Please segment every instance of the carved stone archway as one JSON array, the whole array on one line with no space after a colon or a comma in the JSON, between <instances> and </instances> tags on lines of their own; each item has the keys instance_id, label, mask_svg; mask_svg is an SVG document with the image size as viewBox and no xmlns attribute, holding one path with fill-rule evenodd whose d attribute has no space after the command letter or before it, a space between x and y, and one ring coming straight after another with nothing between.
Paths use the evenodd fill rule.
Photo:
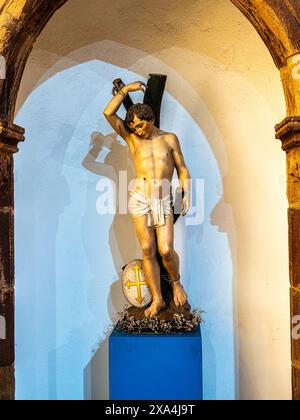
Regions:
<instances>
[{"instance_id":1,"label":"carved stone archway","mask_svg":"<svg viewBox=\"0 0 300 420\"><path fill-rule=\"evenodd\" d=\"M14 125L14 113L18 91L26 63L35 41L51 17L68 0L0 0L0 52L6 63L6 79L0 81L0 326L5 325L4 334L0 338L0 399L14 399L14 187L13 154L18 151L18 143L24 140L25 129ZM290 286L291 292L291 317L292 323L295 315L300 315L300 245L300 173L300 3L295 0L231 0L241 11L253 25L269 49L276 66L280 70L287 106L287 118L276 126L276 137L282 140L282 147L287 157L287 189L289 204L288 216L289 222ZM292 340L293 399L300 400L300 341Z\"/></svg>"}]
</instances>

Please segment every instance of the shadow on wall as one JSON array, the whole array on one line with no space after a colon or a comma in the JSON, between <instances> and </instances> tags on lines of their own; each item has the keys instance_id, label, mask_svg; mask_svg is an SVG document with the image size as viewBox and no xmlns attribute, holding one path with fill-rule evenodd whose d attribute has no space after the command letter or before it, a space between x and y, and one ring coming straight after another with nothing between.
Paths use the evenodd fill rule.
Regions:
<instances>
[{"instance_id":1,"label":"shadow on wall","mask_svg":"<svg viewBox=\"0 0 300 420\"><path fill-rule=\"evenodd\" d=\"M116 134L113 133L106 136L100 133L96 132L91 135L90 149L87 155L83 161L82 166L92 173L104 177L113 182L116 187L116 199L120 187L118 174L122 174L126 173L130 180L134 178L134 173L131 167L128 152L127 146L119 142ZM85 369L84 374L84 400L105 400L109 399L108 385L109 381L109 374L108 365L109 361L108 352L108 344L109 336L104 341L100 343L99 347L95 352L90 362ZM114 215L114 219L111 225L109 233L109 244L116 269L119 270L119 260L129 262L132 258L132 249L136 249L136 241L132 231L133 227L131 220L126 214L124 215L117 211ZM119 273L119 278L111 287L108 300L108 309L110 317L116 323L116 314L124 309L125 304L120 279L122 275L122 269ZM108 153L105 158L104 162L97 161L99 156L106 146Z\"/></svg>"},{"instance_id":2,"label":"shadow on wall","mask_svg":"<svg viewBox=\"0 0 300 420\"><path fill-rule=\"evenodd\" d=\"M105 136L98 132L94 132L91 137L90 149L87 155L83 161L82 166L92 173L100 177L104 177L114 185L115 189L115 195L111 201L118 206L115 212L115 204L113 207L113 214L114 218L109 231L109 244L116 269L120 269L120 261L129 262L132 257L133 252L136 248L136 239L132 231L134 228L131 219L128 214L122 214L118 211L119 201L119 190L123 187L119 185L120 180L126 183L126 192L128 182L134 178L134 170L128 147L125 142L121 143L117 138L117 134L112 133ZM111 308L110 313L112 319L116 309L122 309L124 301L121 308L119 303L115 298L115 308ZM106 155L103 162L97 160L106 147ZM106 194L106 191L99 192ZM127 179L124 179L126 175Z\"/></svg>"},{"instance_id":3,"label":"shadow on wall","mask_svg":"<svg viewBox=\"0 0 300 420\"><path fill-rule=\"evenodd\" d=\"M108 388L109 378L109 371L108 367L109 363L109 337L102 342L89 363L84 372L84 400L92 401L97 400L109 400L109 392ZM101 381L98 379L101 378Z\"/></svg>"},{"instance_id":4,"label":"shadow on wall","mask_svg":"<svg viewBox=\"0 0 300 420\"><path fill-rule=\"evenodd\" d=\"M129 151L125 143L113 134L101 111L111 98L111 81L119 76L126 81L141 79L140 75L104 62L94 60L59 72L39 86L27 99L17 116L16 123L26 127L26 142L22 144L15 160L16 178L16 280L17 399L79 400L84 399L104 399L108 396L107 381L108 364L106 330L115 320L115 314L123 308L125 303L119 281L123 266L132 259L141 257L141 252L129 214L110 213L100 215L96 208L100 198L107 193L98 185L115 185L117 198L120 171L126 171L129 182L133 177L133 166ZM200 307L206 311L206 321L203 327L204 389L206 399L231 399L235 397L235 361L233 323L233 275L231 255L227 235L211 225L210 215L223 196L222 181L217 163L205 137L194 119L170 94L166 93L162 111L162 129L176 133L180 139L184 155L194 181L199 179L204 188L200 208L196 204L196 183L192 184L195 212L185 219L181 218L175 230L175 247L181 258L181 275L194 307ZM141 100L137 92L135 102Z\"/></svg>"}]
</instances>

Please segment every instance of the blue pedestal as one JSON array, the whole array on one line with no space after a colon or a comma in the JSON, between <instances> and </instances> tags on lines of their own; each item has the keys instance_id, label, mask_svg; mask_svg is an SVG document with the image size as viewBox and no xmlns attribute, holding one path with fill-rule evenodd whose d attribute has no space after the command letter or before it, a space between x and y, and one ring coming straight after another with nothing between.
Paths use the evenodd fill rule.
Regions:
<instances>
[{"instance_id":1,"label":"blue pedestal","mask_svg":"<svg viewBox=\"0 0 300 420\"><path fill-rule=\"evenodd\" d=\"M202 400L203 396L202 387L202 349L200 326L196 332L170 335L133 335L114 331L109 340L109 354L110 400Z\"/></svg>"}]
</instances>

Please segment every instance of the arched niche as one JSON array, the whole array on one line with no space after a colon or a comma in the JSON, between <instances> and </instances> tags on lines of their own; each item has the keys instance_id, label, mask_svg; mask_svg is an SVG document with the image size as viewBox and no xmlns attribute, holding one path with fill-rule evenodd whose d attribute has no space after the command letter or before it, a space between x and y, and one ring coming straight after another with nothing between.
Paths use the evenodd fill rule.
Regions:
<instances>
[{"instance_id":1,"label":"arched niche","mask_svg":"<svg viewBox=\"0 0 300 420\"><path fill-rule=\"evenodd\" d=\"M14 276L13 212L13 153L17 152L17 146L19 142L24 141L24 130L14 124L14 116L15 104L24 68L35 41L53 14L64 4L67 0L21 0L17 4L7 1L1 1L0 24L1 28L0 49L2 55L6 61L6 79L1 81L0 120L0 144L1 160L0 187L1 207L9 210L0 213L3 233L0 246L1 276L4 280L2 287L2 304L8 328L8 332L0 357L0 364L6 368L1 371L4 397L13 398L13 387L7 386L13 382L11 371L5 367L11 366L14 360L13 298ZM273 0L262 2L258 0L231 0L242 11L254 26L266 44L273 58L276 65L281 71L284 89L287 100L289 118L277 127L277 137L283 140L285 150L289 151L288 156L288 164L291 169L290 174L293 178L297 173L294 163L299 161L297 146L299 135L299 119L297 115L299 108L299 95L297 91L299 84L299 79L294 76L299 64L299 7L294 2L287 0L280 2ZM293 205L290 214L290 220L291 232L298 227L298 184L290 179L289 201ZM294 263L298 257L296 250L291 247L292 285L292 300L293 314L299 313L299 285L295 280ZM294 397L299 398L300 391L299 356L299 346L293 344L293 383ZM9 391L7 395L5 388Z\"/></svg>"}]
</instances>

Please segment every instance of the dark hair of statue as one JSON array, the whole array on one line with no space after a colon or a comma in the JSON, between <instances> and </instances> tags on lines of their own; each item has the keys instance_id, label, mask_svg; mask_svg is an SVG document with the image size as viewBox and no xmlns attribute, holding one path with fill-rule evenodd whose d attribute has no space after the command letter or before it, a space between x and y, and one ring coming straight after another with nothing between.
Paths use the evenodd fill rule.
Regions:
<instances>
[{"instance_id":1,"label":"dark hair of statue","mask_svg":"<svg viewBox=\"0 0 300 420\"><path fill-rule=\"evenodd\" d=\"M152 109L149 105L140 103L139 103L132 105L128 110L126 115L125 122L126 127L131 131L130 124L132 124L134 120L134 115L136 115L140 120L149 121L154 121L155 117Z\"/></svg>"}]
</instances>

